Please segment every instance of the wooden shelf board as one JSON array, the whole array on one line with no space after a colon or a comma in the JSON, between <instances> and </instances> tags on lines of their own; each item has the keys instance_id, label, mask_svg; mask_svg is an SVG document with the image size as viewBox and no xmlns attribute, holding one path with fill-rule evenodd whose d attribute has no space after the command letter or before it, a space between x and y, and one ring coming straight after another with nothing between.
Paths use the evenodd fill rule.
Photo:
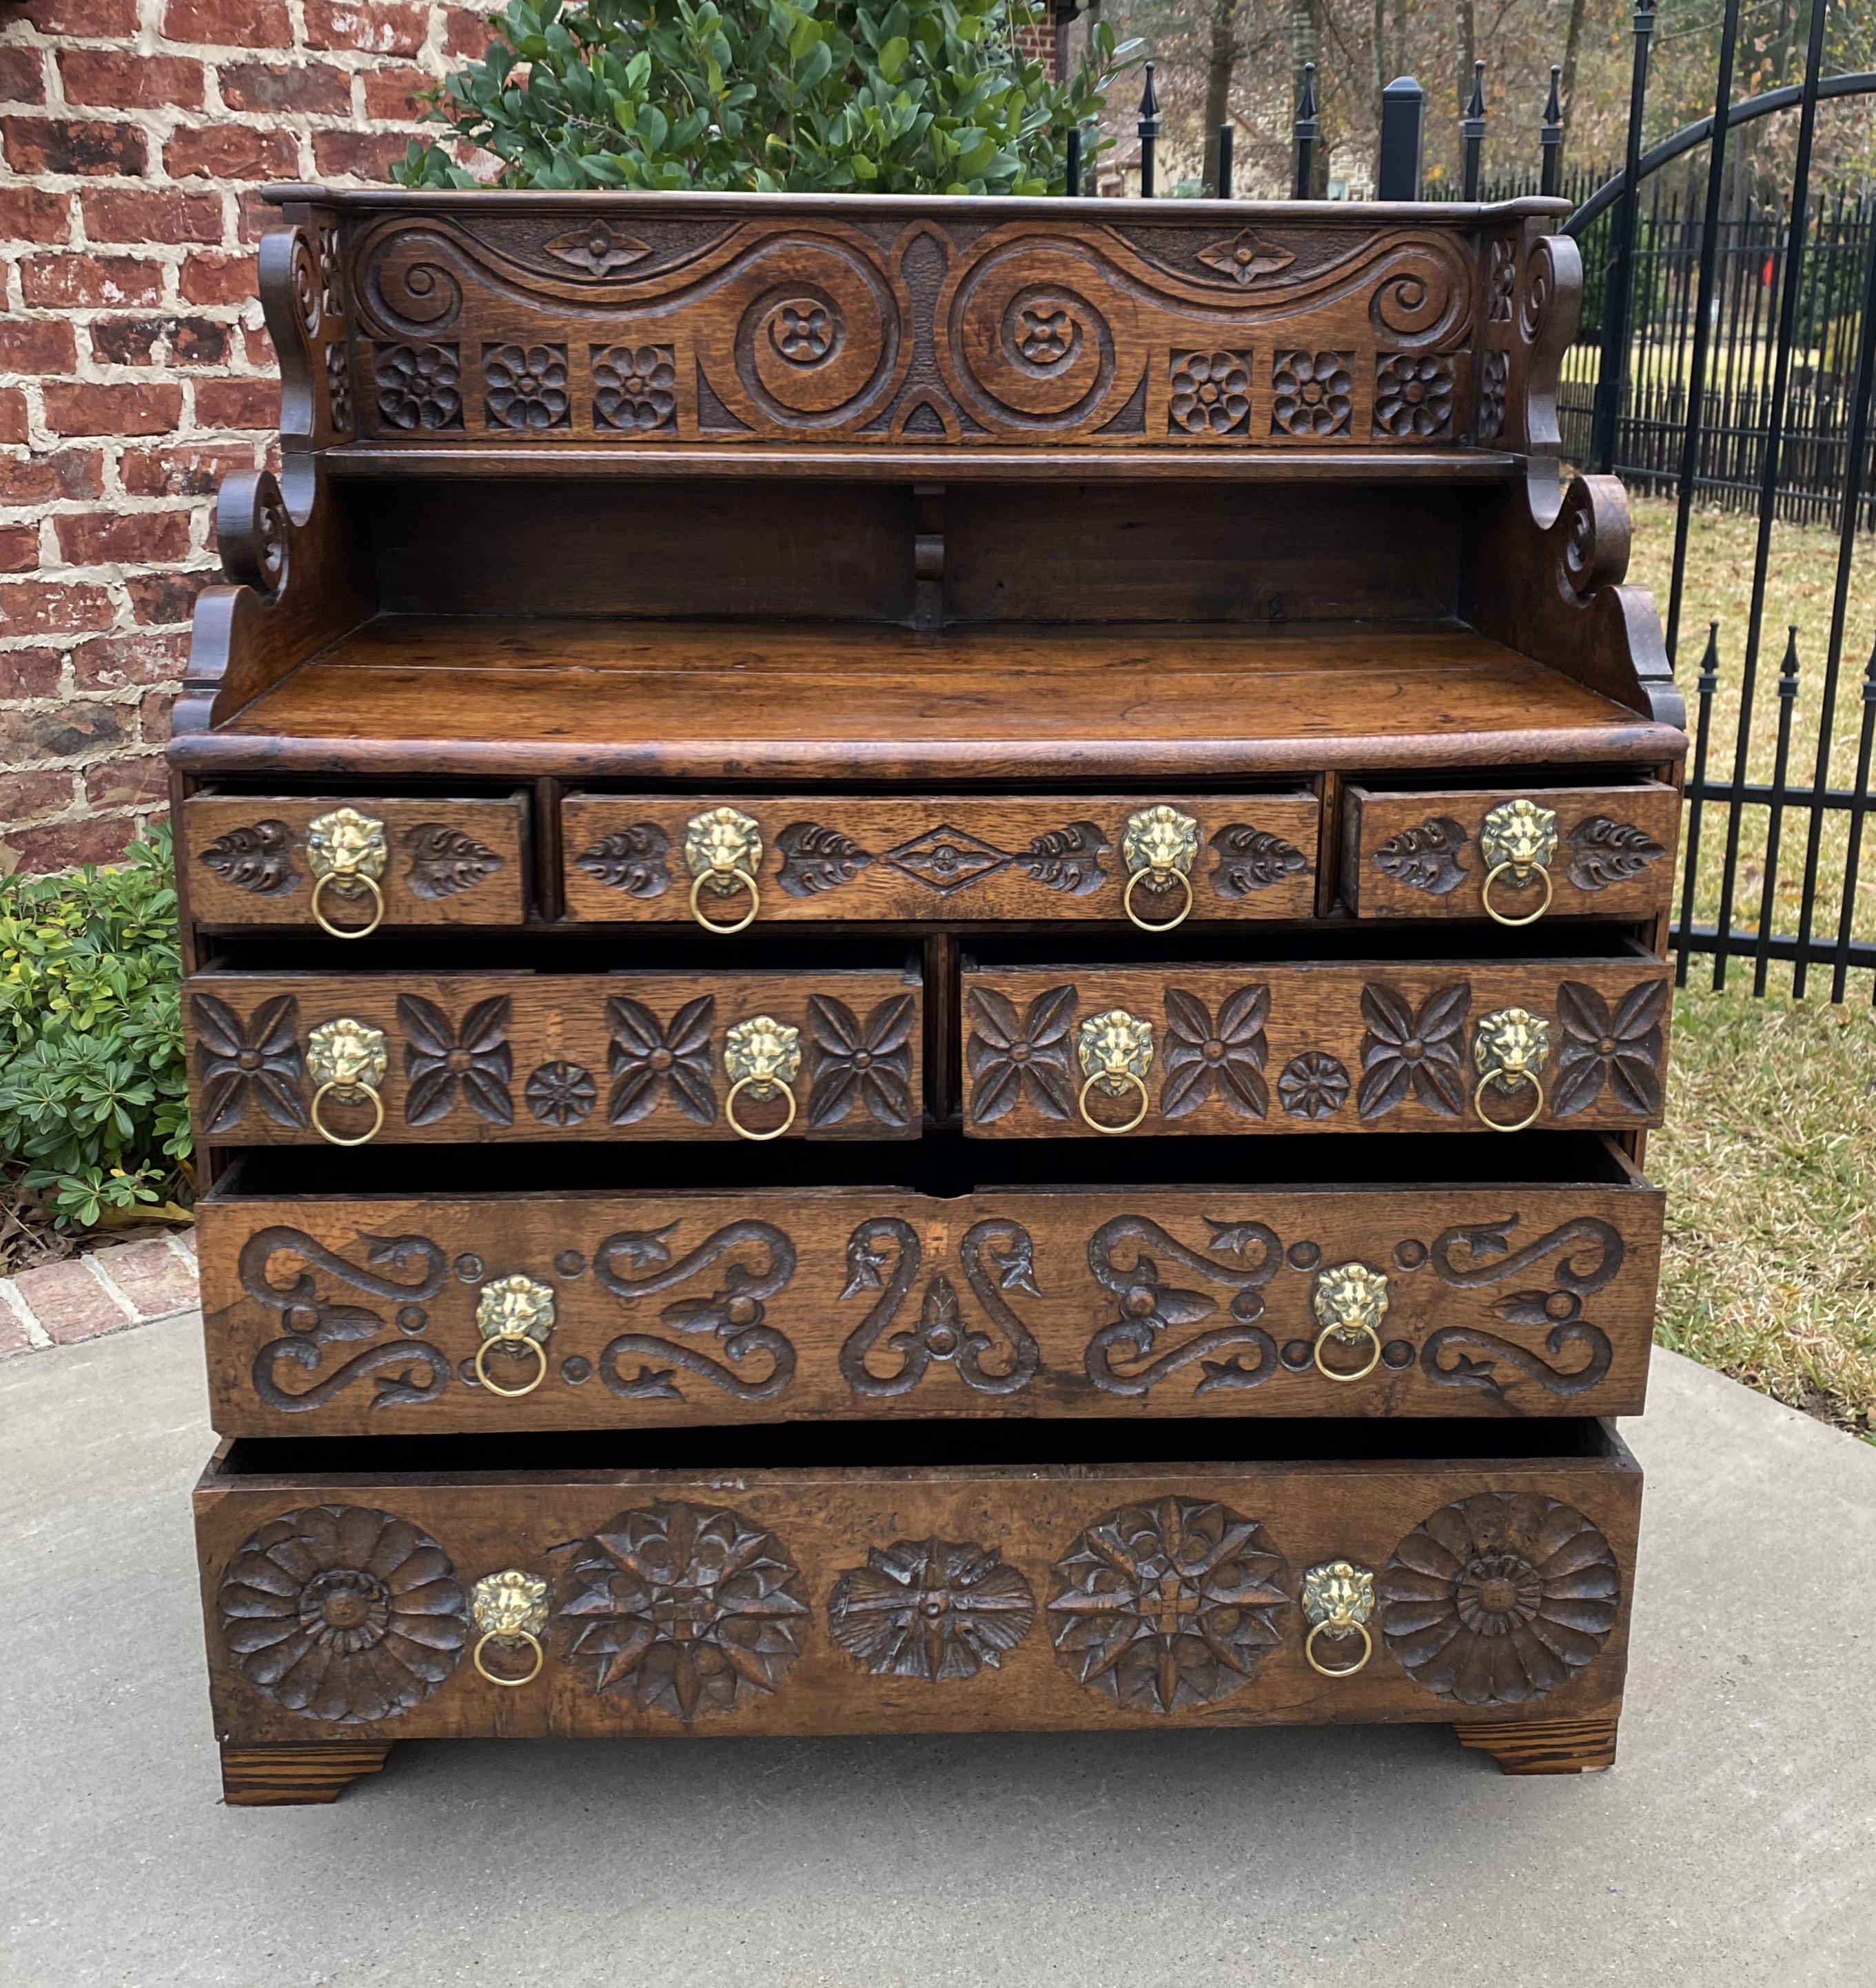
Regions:
<instances>
[{"instance_id":1,"label":"wooden shelf board","mask_svg":"<svg viewBox=\"0 0 1876 1988\"><path fill-rule=\"evenodd\" d=\"M171 756L185 770L530 775L750 784L817 779L968 782L1255 779L1322 771L1522 762L1668 761L1681 751L1679 736L1462 626L978 624L930 634L872 625L380 617L303 664L213 732L178 737Z\"/></svg>"}]
</instances>

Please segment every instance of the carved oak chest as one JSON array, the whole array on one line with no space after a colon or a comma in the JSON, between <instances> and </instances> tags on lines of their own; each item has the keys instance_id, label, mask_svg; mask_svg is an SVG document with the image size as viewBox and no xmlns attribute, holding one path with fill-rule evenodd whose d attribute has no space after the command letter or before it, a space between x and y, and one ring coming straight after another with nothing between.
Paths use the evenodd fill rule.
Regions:
<instances>
[{"instance_id":1,"label":"carved oak chest","mask_svg":"<svg viewBox=\"0 0 1876 1988\"><path fill-rule=\"evenodd\" d=\"M1607 1765L1622 1693L1641 1479L1609 1418L1643 1407L1661 1226L1642 1141L1661 1116L1669 1001L1662 952L1685 740L1650 600L1624 586L1627 512L1612 480L1559 478L1553 392L1580 285L1553 203L1408 207L331 192L287 187L260 252L263 301L284 375L281 473L232 478L218 514L229 584L203 596L171 761L185 921L208 1368L219 1448L195 1496L213 1713L231 1801L328 1800L402 1737L850 1733L1437 1721L1521 1771Z\"/></svg>"}]
</instances>

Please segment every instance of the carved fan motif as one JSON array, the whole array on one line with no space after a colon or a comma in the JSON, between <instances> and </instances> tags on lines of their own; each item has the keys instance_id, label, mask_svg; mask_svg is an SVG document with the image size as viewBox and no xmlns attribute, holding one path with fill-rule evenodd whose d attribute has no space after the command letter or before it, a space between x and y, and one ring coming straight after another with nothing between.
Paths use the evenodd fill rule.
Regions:
<instances>
[{"instance_id":1,"label":"carved fan motif","mask_svg":"<svg viewBox=\"0 0 1876 1988\"><path fill-rule=\"evenodd\" d=\"M1437 895L1446 895L1459 885L1468 874L1458 858L1468 838L1465 827L1452 816L1438 816L1404 830L1383 840L1373 852L1372 859L1377 869L1410 888Z\"/></svg>"},{"instance_id":2,"label":"carved fan motif","mask_svg":"<svg viewBox=\"0 0 1876 1988\"><path fill-rule=\"evenodd\" d=\"M916 1678L932 1683L976 1675L984 1667L997 1668L1003 1654L1018 1645L1035 1624L1036 1601L1029 1583L1019 1570L1003 1564L997 1549L932 1538L870 1548L866 1565L841 1574L828 1604L828 1628L834 1641L872 1673Z\"/></svg>"},{"instance_id":3,"label":"carved fan motif","mask_svg":"<svg viewBox=\"0 0 1876 1988\"><path fill-rule=\"evenodd\" d=\"M1069 1069L1068 1040L1077 1002L1075 987L1065 985L1046 990L1031 1000L1021 1017L1008 997L989 987L974 987L968 999L972 1024L966 1064L973 1081L970 1114L980 1123L992 1122L1024 1101L1046 1117L1065 1122L1075 1115L1075 1090Z\"/></svg>"},{"instance_id":4,"label":"carved fan motif","mask_svg":"<svg viewBox=\"0 0 1876 1988\"><path fill-rule=\"evenodd\" d=\"M252 1533L230 1563L217 1591L217 1617L222 1635L239 1672L273 1702L309 1719L330 1723L363 1723L392 1718L423 1702L455 1669L468 1638L468 1604L462 1583L439 1544L418 1527L388 1511L334 1504L290 1511Z\"/></svg>"},{"instance_id":5,"label":"carved fan motif","mask_svg":"<svg viewBox=\"0 0 1876 1988\"><path fill-rule=\"evenodd\" d=\"M1204 1002L1185 990L1168 987L1163 994L1168 1033L1160 1110L1169 1119L1190 1115L1215 1094L1238 1115L1262 1118L1268 1110L1268 1089L1262 1072L1266 1047L1265 1028L1270 1004L1268 986L1258 983L1238 989L1221 1004L1215 1029Z\"/></svg>"},{"instance_id":6,"label":"carved fan motif","mask_svg":"<svg viewBox=\"0 0 1876 1988\"><path fill-rule=\"evenodd\" d=\"M212 1134L228 1131L241 1123L250 1093L267 1116L282 1126L304 1129L310 1121L302 1090L303 1063L297 1035L297 1003L293 996L276 996L256 1009L246 1029L232 1009L214 997L200 993L190 996L204 1131Z\"/></svg>"},{"instance_id":7,"label":"carved fan motif","mask_svg":"<svg viewBox=\"0 0 1876 1988\"><path fill-rule=\"evenodd\" d=\"M507 1040L511 997L498 996L476 1003L467 1011L459 1033L442 1009L424 998L404 992L396 1000L399 1022L405 1032L404 1066L408 1083L404 1108L406 1121L414 1126L432 1124L447 1116L457 1104L459 1090L476 1114L493 1124L512 1124L514 1111L509 1087L513 1054Z\"/></svg>"},{"instance_id":8,"label":"carved fan motif","mask_svg":"<svg viewBox=\"0 0 1876 1988\"><path fill-rule=\"evenodd\" d=\"M666 859L670 838L656 823L647 821L630 825L609 835L583 852L577 859L579 867L602 884L636 898L648 898L662 895L669 887L669 877Z\"/></svg>"},{"instance_id":9,"label":"carved fan motif","mask_svg":"<svg viewBox=\"0 0 1876 1988\"><path fill-rule=\"evenodd\" d=\"M470 889L503 867L503 859L466 833L447 823L428 823L419 824L406 833L403 843L410 858L406 881L413 894L427 901L436 901Z\"/></svg>"},{"instance_id":10,"label":"carved fan motif","mask_svg":"<svg viewBox=\"0 0 1876 1988\"><path fill-rule=\"evenodd\" d=\"M279 894L293 890L300 881L293 862L294 835L286 823L276 819L269 819L229 830L200 853L199 860L232 886L256 895Z\"/></svg>"},{"instance_id":11,"label":"carved fan motif","mask_svg":"<svg viewBox=\"0 0 1876 1988\"><path fill-rule=\"evenodd\" d=\"M778 1540L735 1512L674 1501L627 1510L573 1549L561 1581L559 1617L573 1627L568 1659L590 1670L598 1692L692 1723L699 1716L730 1712L749 1693L772 1694L799 1654L809 1607L801 1591L801 1577Z\"/></svg>"},{"instance_id":12,"label":"carved fan motif","mask_svg":"<svg viewBox=\"0 0 1876 1988\"><path fill-rule=\"evenodd\" d=\"M1362 1045L1362 1073L1356 1102L1362 1118L1381 1116L1409 1097L1443 1116L1460 1117L1466 1108L1464 1030L1471 997L1470 985L1461 982L1431 993L1416 1011L1409 999L1385 983L1369 983L1362 989L1361 1007L1366 1027Z\"/></svg>"},{"instance_id":13,"label":"carved fan motif","mask_svg":"<svg viewBox=\"0 0 1876 1988\"><path fill-rule=\"evenodd\" d=\"M1061 1584L1047 1606L1058 1657L1077 1681L1125 1707L1168 1714L1231 1696L1256 1677L1261 1658L1282 1641L1289 1581L1283 1559L1268 1549L1259 1525L1223 1506L1168 1496L1153 1505L1123 1506L1095 1522L1054 1567Z\"/></svg>"},{"instance_id":14,"label":"carved fan motif","mask_svg":"<svg viewBox=\"0 0 1876 1988\"><path fill-rule=\"evenodd\" d=\"M1580 890L1593 892L1634 877L1666 854L1663 845L1637 827L1598 815L1583 820L1570 833L1573 853L1567 872L1570 881Z\"/></svg>"},{"instance_id":15,"label":"carved fan motif","mask_svg":"<svg viewBox=\"0 0 1876 1988\"><path fill-rule=\"evenodd\" d=\"M862 1025L849 1007L831 997L815 994L808 1000L811 1085L808 1104L808 1122L817 1128L837 1124L846 1118L856 1098L871 1116L883 1124L901 1129L910 1122L912 1053L910 1033L917 1012L913 997L909 992L889 998L873 1008Z\"/></svg>"},{"instance_id":16,"label":"carved fan motif","mask_svg":"<svg viewBox=\"0 0 1876 1988\"><path fill-rule=\"evenodd\" d=\"M1581 1512L1541 1493L1478 1495L1441 1509L1402 1540L1377 1582L1379 1624L1386 1646L1414 1679L1443 1698L1481 1707L1527 1702L1567 1683L1599 1653L1617 1619L1620 1587L1620 1570L1607 1538Z\"/></svg>"},{"instance_id":17,"label":"carved fan motif","mask_svg":"<svg viewBox=\"0 0 1876 1988\"><path fill-rule=\"evenodd\" d=\"M1221 897L1234 901L1272 887L1286 877L1308 869L1308 860L1301 850L1279 836L1239 823L1221 828L1210 840L1220 859L1211 877L1214 891Z\"/></svg>"}]
</instances>

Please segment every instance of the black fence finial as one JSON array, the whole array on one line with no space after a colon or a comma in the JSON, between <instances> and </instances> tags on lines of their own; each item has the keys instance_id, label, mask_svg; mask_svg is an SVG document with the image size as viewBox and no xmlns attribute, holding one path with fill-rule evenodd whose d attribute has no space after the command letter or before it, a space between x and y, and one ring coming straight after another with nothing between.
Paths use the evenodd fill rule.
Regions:
<instances>
[{"instance_id":1,"label":"black fence finial","mask_svg":"<svg viewBox=\"0 0 1876 1988\"><path fill-rule=\"evenodd\" d=\"M1564 133L1560 90L1561 65L1551 66L1549 89L1540 130L1542 167L1541 191L1546 198L1556 195L1561 181L1561 161Z\"/></svg>"},{"instance_id":2,"label":"black fence finial","mask_svg":"<svg viewBox=\"0 0 1876 1988\"><path fill-rule=\"evenodd\" d=\"M1482 147L1486 130L1486 106L1482 83L1486 63L1481 59L1475 61L1472 89L1460 123L1464 154L1463 198L1470 202L1479 198L1481 179Z\"/></svg>"},{"instance_id":3,"label":"black fence finial","mask_svg":"<svg viewBox=\"0 0 1876 1988\"><path fill-rule=\"evenodd\" d=\"M1293 128L1295 156L1294 198L1307 200L1311 196L1314 149L1320 128L1315 86L1316 63L1305 63L1302 90Z\"/></svg>"},{"instance_id":4,"label":"black fence finial","mask_svg":"<svg viewBox=\"0 0 1876 1988\"><path fill-rule=\"evenodd\" d=\"M1412 77L1401 77L1390 83L1383 93L1381 127L1377 166L1377 198L1384 201L1417 201L1421 197L1424 130L1424 92Z\"/></svg>"},{"instance_id":5,"label":"black fence finial","mask_svg":"<svg viewBox=\"0 0 1876 1988\"><path fill-rule=\"evenodd\" d=\"M1161 129L1155 84L1155 63L1150 60L1145 63L1144 85L1139 106L1137 131L1140 145L1140 198L1152 198L1155 194L1155 174L1156 141Z\"/></svg>"},{"instance_id":6,"label":"black fence finial","mask_svg":"<svg viewBox=\"0 0 1876 1988\"><path fill-rule=\"evenodd\" d=\"M1217 136L1216 197L1223 201L1233 198L1234 155L1234 127L1228 120L1221 125Z\"/></svg>"}]
</instances>

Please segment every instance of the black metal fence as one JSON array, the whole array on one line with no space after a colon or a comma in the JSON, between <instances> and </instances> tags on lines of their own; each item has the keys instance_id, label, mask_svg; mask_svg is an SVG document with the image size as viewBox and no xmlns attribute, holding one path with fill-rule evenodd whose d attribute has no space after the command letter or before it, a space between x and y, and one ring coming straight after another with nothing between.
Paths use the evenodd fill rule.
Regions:
<instances>
[{"instance_id":1,"label":"black metal fence","mask_svg":"<svg viewBox=\"0 0 1876 1988\"><path fill-rule=\"evenodd\" d=\"M1876 388L1876 198L1812 183L1819 106L1834 100L1876 95L1876 73L1824 74L1824 30L1832 0L1800 0L1807 26L1803 81L1735 102L1743 0L1722 0L1712 115L1643 150L1654 8L1635 8L1629 121L1624 164L1613 174L1563 173L1557 69L1542 111L1523 128L1536 138L1529 169L1483 174L1488 126L1479 79L1460 112L1464 199L1559 194L1575 205L1564 226L1584 252L1583 328L1566 361L1559 405L1566 455L1675 502L1670 578L1661 603L1670 657L1681 651L1683 618L1709 624L1697 671L1680 669L1693 734L1674 948L1683 984L1697 955L1711 956L1712 986L1725 986L1732 962L1750 962L1753 993L1766 992L1773 962L1790 968L1792 993L1846 999L1851 974L1869 972L1876 1001L1876 856L1864 864L1876 729L1876 465L1871 462L1872 390ZM1381 199L1420 198L1424 93L1404 78L1383 93L1375 181ZM1812 529L1777 546L1782 581L1799 560L1830 576L1829 622L1768 629L1776 526ZM1727 167L1739 130L1759 120L1796 116L1790 170L1782 188ZM1689 560L1695 509L1749 515L1755 521L1749 574ZM1295 127L1295 190L1305 193L1319 134L1312 69L1306 72ZM1160 119L1150 64L1139 124L1141 192L1152 194ZM1219 150L1218 193L1231 195L1228 127ZM1729 614L1709 610L1742 589Z\"/></svg>"}]
</instances>

